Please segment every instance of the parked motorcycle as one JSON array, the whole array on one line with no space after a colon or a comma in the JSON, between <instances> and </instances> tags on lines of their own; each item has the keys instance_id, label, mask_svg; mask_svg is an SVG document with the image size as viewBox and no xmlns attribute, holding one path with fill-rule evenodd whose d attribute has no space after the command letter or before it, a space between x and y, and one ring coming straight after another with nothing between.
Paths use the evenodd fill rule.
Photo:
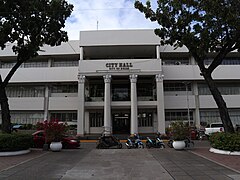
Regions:
<instances>
[{"instance_id":1,"label":"parked motorcycle","mask_svg":"<svg viewBox=\"0 0 240 180\"><path fill-rule=\"evenodd\" d=\"M207 138L205 134L204 130L199 130L198 133L198 138L199 140L203 140Z\"/></svg>"},{"instance_id":2,"label":"parked motorcycle","mask_svg":"<svg viewBox=\"0 0 240 180\"><path fill-rule=\"evenodd\" d=\"M146 147L148 148L152 148L150 147L157 148L165 148L165 143L164 145L163 140L158 137L157 136L155 140L153 140L148 137L147 136Z\"/></svg>"},{"instance_id":3,"label":"parked motorcycle","mask_svg":"<svg viewBox=\"0 0 240 180\"><path fill-rule=\"evenodd\" d=\"M185 142L185 147L188 148L193 148L194 146L194 141L193 141L188 137L184 140Z\"/></svg>"},{"instance_id":4,"label":"parked motorcycle","mask_svg":"<svg viewBox=\"0 0 240 180\"><path fill-rule=\"evenodd\" d=\"M126 143L124 144L126 145L128 149L135 148L144 148L144 144L143 143L140 139L138 135L134 135L134 137L132 138L128 138Z\"/></svg>"},{"instance_id":5,"label":"parked motorcycle","mask_svg":"<svg viewBox=\"0 0 240 180\"><path fill-rule=\"evenodd\" d=\"M96 148L99 149L108 149L108 148L116 146L119 149L123 148L122 147L122 145L120 141L117 137L111 135L107 135L107 136L104 135L100 137L97 143L97 144Z\"/></svg>"}]
</instances>

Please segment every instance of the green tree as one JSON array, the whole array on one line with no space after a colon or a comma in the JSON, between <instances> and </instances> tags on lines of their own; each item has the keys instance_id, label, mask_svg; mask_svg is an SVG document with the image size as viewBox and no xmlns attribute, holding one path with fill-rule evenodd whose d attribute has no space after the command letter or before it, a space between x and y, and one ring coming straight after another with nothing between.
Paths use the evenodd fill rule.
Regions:
<instances>
[{"instance_id":1,"label":"green tree","mask_svg":"<svg viewBox=\"0 0 240 180\"><path fill-rule=\"evenodd\" d=\"M61 30L64 28L66 19L70 16L73 9L73 5L69 4L64 0L0 0L0 46L2 50L6 47L6 43L14 43L12 50L16 55L16 63L13 67L8 73L3 80L0 74L0 101L2 117L2 131L7 133L11 133L11 119L7 95L6 94L6 87L14 74L21 64L29 59L37 56L39 52L41 47L45 44L52 46L57 46L64 42L68 41L67 31Z\"/></svg>"},{"instance_id":2,"label":"green tree","mask_svg":"<svg viewBox=\"0 0 240 180\"><path fill-rule=\"evenodd\" d=\"M213 71L220 65L227 54L235 50L239 52L240 48L240 0L157 0L157 5L156 10L152 8L150 1L147 1L145 5L140 1L135 1L135 6L140 12L144 13L146 18L159 24L159 28L155 29L155 34L159 36L160 38L161 45L171 45L176 48L179 47L186 46L197 63L203 77L209 88L218 107L221 119L223 123L226 132L235 132L228 112L227 106L212 76ZM206 66L205 62L207 55L212 52L214 55L213 60L210 65Z\"/></svg>"}]
</instances>

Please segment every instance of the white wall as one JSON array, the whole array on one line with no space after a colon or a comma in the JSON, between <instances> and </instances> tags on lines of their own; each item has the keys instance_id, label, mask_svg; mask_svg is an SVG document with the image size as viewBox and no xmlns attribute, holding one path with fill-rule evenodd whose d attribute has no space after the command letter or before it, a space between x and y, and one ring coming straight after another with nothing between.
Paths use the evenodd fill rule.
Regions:
<instances>
[{"instance_id":1,"label":"white wall","mask_svg":"<svg viewBox=\"0 0 240 180\"><path fill-rule=\"evenodd\" d=\"M212 96L213 95L203 95L199 96L200 109L201 108L205 108L203 109L212 108L217 108L217 106ZM238 95L223 95L223 97L226 102L227 107L230 108L239 108L240 106L240 96Z\"/></svg>"},{"instance_id":2,"label":"white wall","mask_svg":"<svg viewBox=\"0 0 240 180\"><path fill-rule=\"evenodd\" d=\"M29 97L27 98L9 98L9 103L11 111L12 110L24 110L28 111L39 110L44 110L44 98L42 97ZM78 98L74 97L49 97L49 110L77 110L78 106Z\"/></svg>"},{"instance_id":3,"label":"white wall","mask_svg":"<svg viewBox=\"0 0 240 180\"><path fill-rule=\"evenodd\" d=\"M165 96L164 99L165 105L165 109L187 109L187 101L186 96L180 95L182 96ZM203 109L210 109L217 108L217 106L215 101L212 96L213 95L199 95L199 100L200 108ZM239 108L240 102L240 96L238 95L223 95L223 97L226 102L228 108ZM189 95L189 108L191 109L195 109L196 107L195 103L195 99L194 95Z\"/></svg>"},{"instance_id":4,"label":"white wall","mask_svg":"<svg viewBox=\"0 0 240 180\"><path fill-rule=\"evenodd\" d=\"M12 78L10 82L12 83L35 82L65 82L78 81L77 77L78 73L78 67L52 67L50 68L19 68ZM181 81L188 80L204 80L200 74L198 66L194 65L176 65L168 66L164 65L163 68L164 80L177 80ZM217 80L240 80L240 65L222 65L213 72L213 78ZM134 66L132 70L142 69L138 74L144 73L147 69L151 68L153 70L147 72L150 73L156 73L160 68L159 61L155 60L132 60ZM108 72L106 66L106 61L102 61L82 61L81 65L82 72L87 74L93 72L97 69L103 72ZM10 69L0 69L0 73L3 79L6 75ZM126 60L113 60L108 62L129 62ZM121 71L118 72L121 74Z\"/></svg>"},{"instance_id":5,"label":"white wall","mask_svg":"<svg viewBox=\"0 0 240 180\"><path fill-rule=\"evenodd\" d=\"M160 44L160 38L156 36L153 30L141 30L137 29L139 30L116 30L112 31L112 30L91 31L80 31L80 46L92 46L111 45L149 45Z\"/></svg>"},{"instance_id":6,"label":"white wall","mask_svg":"<svg viewBox=\"0 0 240 180\"><path fill-rule=\"evenodd\" d=\"M11 79L10 82L11 83L35 82L65 82L78 81L77 77L78 71L78 67L53 67L49 68L19 68ZM8 73L10 69L0 69L0 73L2 76L2 78L5 78L6 74Z\"/></svg>"},{"instance_id":7,"label":"white wall","mask_svg":"<svg viewBox=\"0 0 240 180\"><path fill-rule=\"evenodd\" d=\"M39 55L58 55L75 54L79 54L80 50L79 45L79 41L77 40L73 40L68 42L63 43L59 46L52 47L47 45L45 45L39 49L43 50L42 51L38 51ZM3 50L0 49L0 56L16 56L12 51L12 46L15 44L7 43L6 46L7 47Z\"/></svg>"},{"instance_id":8,"label":"white wall","mask_svg":"<svg viewBox=\"0 0 240 180\"><path fill-rule=\"evenodd\" d=\"M198 66L196 65L163 65L162 68L163 68L164 80L178 80L182 81L187 80L204 80L202 76L200 76L200 71ZM220 80L233 80L240 79L240 65L222 65L213 71L213 79Z\"/></svg>"},{"instance_id":9,"label":"white wall","mask_svg":"<svg viewBox=\"0 0 240 180\"><path fill-rule=\"evenodd\" d=\"M185 96L165 96L164 99L164 103L165 109L187 109L188 105L187 104L187 97ZM195 107L195 96L193 95L189 95L189 108L191 109L195 109L196 105Z\"/></svg>"},{"instance_id":10,"label":"white wall","mask_svg":"<svg viewBox=\"0 0 240 180\"><path fill-rule=\"evenodd\" d=\"M80 61L80 70L81 74L86 75L100 75L105 73L116 74L116 75L127 74L129 75L133 73L138 74L145 74L143 73L152 74L158 74L161 69L160 60L158 59L148 59L140 60L134 59L128 60L130 59L124 60L118 60L114 59L116 60L84 60ZM110 68L106 67L107 63L132 63L132 66L134 67L129 67L129 70L124 70L108 69Z\"/></svg>"},{"instance_id":11,"label":"white wall","mask_svg":"<svg viewBox=\"0 0 240 180\"><path fill-rule=\"evenodd\" d=\"M10 111L11 110L24 110L28 111L37 110L44 110L44 98L42 97L28 97L22 98L23 97L19 98L9 98Z\"/></svg>"},{"instance_id":12,"label":"white wall","mask_svg":"<svg viewBox=\"0 0 240 180\"><path fill-rule=\"evenodd\" d=\"M77 110L78 106L78 98L74 97L49 97L49 108L50 112L52 110Z\"/></svg>"}]
</instances>

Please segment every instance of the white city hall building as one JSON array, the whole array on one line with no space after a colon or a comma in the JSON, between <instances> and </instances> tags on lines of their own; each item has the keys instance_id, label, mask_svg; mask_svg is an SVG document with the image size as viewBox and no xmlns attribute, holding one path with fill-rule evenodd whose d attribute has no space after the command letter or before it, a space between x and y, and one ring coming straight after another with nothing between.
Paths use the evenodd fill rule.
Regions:
<instances>
[{"instance_id":1,"label":"white city hall building","mask_svg":"<svg viewBox=\"0 0 240 180\"><path fill-rule=\"evenodd\" d=\"M197 127L203 126L212 122L219 122L220 118L216 104L206 84L200 74L199 69L194 59L185 47L176 49L170 46L161 46L159 39L152 30L111 30L107 31L80 31L80 40L70 41L57 47L44 46L38 57L23 63L12 78L7 88L11 113L11 119L12 123L35 124L39 121L54 119L72 124L77 124L77 135L100 134L104 129L115 134L151 133L159 132L163 133L171 121L183 120ZM240 53L232 52L214 72L213 77L216 81L229 109L230 116L234 125L240 124ZM0 50L0 72L3 79L17 60L11 49L11 44L4 50ZM211 62L213 54L209 54L206 65Z\"/></svg>"}]
</instances>

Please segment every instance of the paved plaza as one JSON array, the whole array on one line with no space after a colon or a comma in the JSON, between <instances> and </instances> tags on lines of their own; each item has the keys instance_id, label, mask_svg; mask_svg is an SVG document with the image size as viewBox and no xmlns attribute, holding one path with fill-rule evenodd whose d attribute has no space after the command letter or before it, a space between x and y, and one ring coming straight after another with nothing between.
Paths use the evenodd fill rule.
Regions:
<instances>
[{"instance_id":1,"label":"paved plaza","mask_svg":"<svg viewBox=\"0 0 240 180\"><path fill-rule=\"evenodd\" d=\"M82 143L80 149L64 150L60 152L43 151L40 149L33 149L31 153L25 155L13 157L0 157L0 179L15 180L42 180L61 179L65 180L84 179L107 179L145 180L149 179L153 180L184 179L182 180L195 179L212 179L221 180L240 179L239 167L240 157L238 156L233 157L233 156L213 154L208 151L209 147L208 143L202 142L197 142L195 148L191 150L177 151L167 147L164 149L126 149L125 147L122 149L95 149L95 143Z\"/></svg>"}]
</instances>

